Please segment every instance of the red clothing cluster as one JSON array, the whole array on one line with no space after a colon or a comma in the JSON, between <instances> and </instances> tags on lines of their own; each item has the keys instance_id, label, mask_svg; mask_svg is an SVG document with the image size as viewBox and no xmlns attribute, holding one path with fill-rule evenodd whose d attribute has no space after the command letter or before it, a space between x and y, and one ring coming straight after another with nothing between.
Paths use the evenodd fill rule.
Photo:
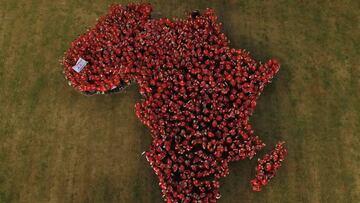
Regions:
<instances>
[{"instance_id":1,"label":"red clothing cluster","mask_svg":"<svg viewBox=\"0 0 360 203\"><path fill-rule=\"evenodd\" d=\"M64 72L71 85L82 92L91 93L107 93L115 89L120 89L132 81L136 81L144 98L142 102L135 104L136 114L143 123L150 128L153 140L149 151L146 152L146 157L159 178L163 195L167 202L215 202L219 197L219 179L229 174L229 162L253 157L265 144L255 135L248 120L256 105L256 101L265 86L280 69L277 60L271 60L264 64L258 63L245 51L230 48L227 38L221 31L221 27L212 9L194 12L185 19L152 19L150 15L152 8L146 4L132 4L125 7L118 5L112 6L108 15L101 17L96 26L73 42L64 59ZM79 74L72 69L79 57L86 59L89 63Z\"/></svg>"},{"instance_id":2,"label":"red clothing cluster","mask_svg":"<svg viewBox=\"0 0 360 203\"><path fill-rule=\"evenodd\" d=\"M141 37L145 32L145 25L151 22L149 20L151 9L150 5L130 5L126 8L119 5L115 5L110 8L109 14L101 17L95 27L71 43L71 48L67 51L63 60L64 67L64 73L71 86L80 91L86 93L105 93L110 92L115 89L120 89L131 82L137 72L144 63L143 56L142 42L145 40ZM87 61L88 65L79 73L73 70L72 68L80 57ZM141 65L138 61L142 60Z\"/></svg>"},{"instance_id":3,"label":"red clothing cluster","mask_svg":"<svg viewBox=\"0 0 360 203\"><path fill-rule=\"evenodd\" d=\"M270 179L274 177L275 176L277 171L281 166L281 162L283 162L287 154L287 150L284 147L284 142L281 142L277 144L275 148L270 154L266 154L263 158L258 160L258 164L256 168L256 178L251 181L252 187L254 191L261 191L261 187L267 185Z\"/></svg>"}]
</instances>

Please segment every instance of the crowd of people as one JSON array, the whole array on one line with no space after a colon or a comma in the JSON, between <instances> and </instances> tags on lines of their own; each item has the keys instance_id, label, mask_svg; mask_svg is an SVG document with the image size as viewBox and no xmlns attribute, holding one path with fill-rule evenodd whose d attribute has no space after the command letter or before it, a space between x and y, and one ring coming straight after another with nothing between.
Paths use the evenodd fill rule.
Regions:
<instances>
[{"instance_id":1,"label":"crowd of people","mask_svg":"<svg viewBox=\"0 0 360 203\"><path fill-rule=\"evenodd\" d=\"M274 150L269 154L266 154L263 158L258 160L258 164L256 168L256 176L251 182L253 191L257 191L257 192L261 191L261 187L262 187L268 184L269 180L275 176L277 171L281 166L281 164L284 160L287 154L287 151L284 146L284 142L279 142L276 146Z\"/></svg>"},{"instance_id":2,"label":"crowd of people","mask_svg":"<svg viewBox=\"0 0 360 203\"><path fill-rule=\"evenodd\" d=\"M66 53L63 61L65 75L72 87L84 93L108 93L124 87L134 81L138 84L143 100L135 105L136 116L151 130L152 142L149 150L145 153L146 157L159 179L159 184L166 202L215 202L219 197L219 179L228 175L230 162L252 157L266 145L255 135L249 122L249 117L256 106L256 101L266 85L280 69L277 60L270 60L264 64L255 62L246 51L230 48L228 39L221 31L221 27L213 10L195 11L183 19L151 18L152 7L147 4L131 4L127 6L113 5L106 16L101 17L95 27L74 41ZM79 74L72 69L79 57L89 62Z\"/></svg>"}]
</instances>

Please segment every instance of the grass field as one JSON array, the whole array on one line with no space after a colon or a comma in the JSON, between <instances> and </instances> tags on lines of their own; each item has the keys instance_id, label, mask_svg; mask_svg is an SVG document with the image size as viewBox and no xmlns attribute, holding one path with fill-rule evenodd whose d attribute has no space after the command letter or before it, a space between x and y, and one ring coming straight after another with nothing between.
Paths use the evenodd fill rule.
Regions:
<instances>
[{"instance_id":1,"label":"grass field","mask_svg":"<svg viewBox=\"0 0 360 203\"><path fill-rule=\"evenodd\" d=\"M162 200L157 178L141 153L147 149L151 139L148 131L135 116L133 105L141 99L135 84L118 95L85 97L68 86L62 74L62 68L59 62L71 41L93 24L98 16L105 14L109 3L126 1L78 0L0 0L0 203L17 202L31 203L54 202L85 202L158 203ZM225 32L235 47L248 49L255 58L264 61L272 56L279 59L283 66L274 81L266 88L252 119L256 132L268 145L260 154L270 151L278 140L286 140L289 153L288 158L275 179L260 193L250 192L249 181L254 175L255 159L231 164L231 174L222 181L220 203L261 202L360 202L360 0L304 1L244 1L240 0L216 1L159 1L152 1L157 16L183 16L184 12L209 7L216 9Z\"/></svg>"}]
</instances>

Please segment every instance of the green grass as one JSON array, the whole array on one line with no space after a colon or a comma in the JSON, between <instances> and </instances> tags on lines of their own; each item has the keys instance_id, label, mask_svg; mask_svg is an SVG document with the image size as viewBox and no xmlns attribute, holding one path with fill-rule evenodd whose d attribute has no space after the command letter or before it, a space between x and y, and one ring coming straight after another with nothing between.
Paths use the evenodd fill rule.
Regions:
<instances>
[{"instance_id":1,"label":"green grass","mask_svg":"<svg viewBox=\"0 0 360 203\"><path fill-rule=\"evenodd\" d=\"M161 195L156 176L141 153L147 149L151 140L149 132L135 116L133 105L141 99L134 84L121 95L85 97L68 86L62 74L62 67L58 64L70 42L96 22L97 16L105 14L109 3L126 1L99 1L61 0L57 1L33 0L1 0L0 8L0 202L24 202L28 203L57 202L162 202ZM152 1L157 15L169 17L179 16L193 9L211 7L217 10L224 31L231 41L233 47L248 49L256 59L264 61L272 57L278 58L282 64L280 72L262 95L252 120L256 132L268 145L259 155L269 152L278 140L286 141L289 152L288 158L275 179L260 193L250 192L249 181L254 175L255 159L231 164L231 174L222 180L220 203L257 202L360 202L360 46L360 2L355 0L311 1L235 1L162 1Z\"/></svg>"}]
</instances>

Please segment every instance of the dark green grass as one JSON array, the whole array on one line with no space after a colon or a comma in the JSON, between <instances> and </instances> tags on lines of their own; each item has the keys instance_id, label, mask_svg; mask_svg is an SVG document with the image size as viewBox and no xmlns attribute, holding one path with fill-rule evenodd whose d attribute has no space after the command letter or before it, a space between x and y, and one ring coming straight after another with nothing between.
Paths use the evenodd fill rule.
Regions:
<instances>
[{"instance_id":1,"label":"dark green grass","mask_svg":"<svg viewBox=\"0 0 360 203\"><path fill-rule=\"evenodd\" d=\"M161 202L161 195L156 177L141 153L149 147L150 134L135 116L133 106L140 98L134 85L117 95L86 97L76 92L68 86L62 74L62 68L58 62L71 41L95 23L97 17L106 13L107 6L113 2L130 2L126 1L92 1L1 0L0 6L0 202L153 202ZM156 15L169 17L174 16L181 17L187 11L211 7L216 10L233 47L248 49L256 59L265 61L272 57L278 58L282 65L279 74L265 90L251 120L258 135L266 142L267 146L259 155L269 152L278 140L286 141L289 152L288 158L275 179L260 193L250 192L249 181L254 174L255 159L232 163L230 176L222 180L220 203L247 202L359 202L360 180L360 59L360 1L235 1L152 1Z\"/></svg>"}]
</instances>

